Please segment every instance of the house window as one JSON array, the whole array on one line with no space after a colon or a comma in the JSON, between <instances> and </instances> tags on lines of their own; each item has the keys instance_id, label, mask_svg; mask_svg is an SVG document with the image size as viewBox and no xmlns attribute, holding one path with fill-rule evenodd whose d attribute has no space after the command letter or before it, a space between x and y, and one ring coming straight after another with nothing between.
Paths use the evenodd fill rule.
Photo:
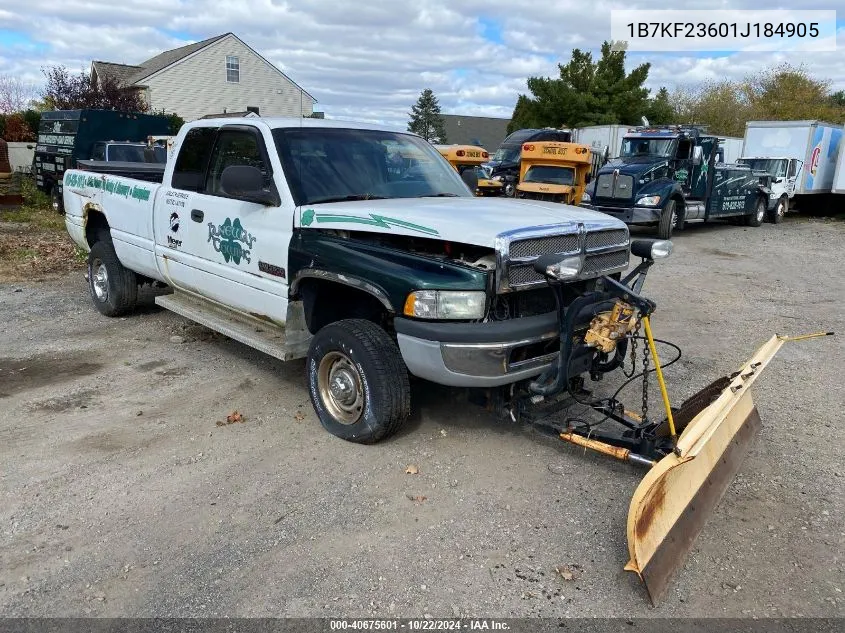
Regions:
<instances>
[{"instance_id":1,"label":"house window","mask_svg":"<svg viewBox=\"0 0 845 633\"><path fill-rule=\"evenodd\" d=\"M226 56L226 68L227 82L232 83L239 83L239 58L236 56Z\"/></svg>"}]
</instances>

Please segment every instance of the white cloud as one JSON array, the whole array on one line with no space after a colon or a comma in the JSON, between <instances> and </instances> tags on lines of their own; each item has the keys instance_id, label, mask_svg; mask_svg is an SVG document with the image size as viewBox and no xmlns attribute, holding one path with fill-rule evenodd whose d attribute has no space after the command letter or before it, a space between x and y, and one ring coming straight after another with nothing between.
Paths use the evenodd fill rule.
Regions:
<instances>
[{"instance_id":1,"label":"white cloud","mask_svg":"<svg viewBox=\"0 0 845 633\"><path fill-rule=\"evenodd\" d=\"M566 62L573 47L595 51L610 34L610 10L631 7L630 2L565 0L549 3L516 3L511 0L422 0L412 3L379 4L336 0L240 0L236 3L202 0L3 0L0 16L0 68L30 81L42 81L40 67L62 63L72 70L88 68L92 59L134 64L166 49L231 30L314 95L328 115L404 126L409 108L423 88L432 87L445 112L508 117L529 75L556 75L558 62ZM641 53L629 55L630 67L648 60L652 66L648 84L653 89L722 78L739 78L780 62L804 63L815 76L831 79L837 89L845 88L839 53L747 53L713 57ZM501 41L484 39L481 20L494 20L501 28ZM716 0L708 8L760 8L749 0ZM812 9L841 8L841 0L814 0ZM642 8L666 8L664 0L641 0L635 5ZM677 0L672 8L700 8L700 2ZM29 41L4 37L10 33L22 33ZM839 46L845 45L845 31L838 31Z\"/></svg>"}]
</instances>

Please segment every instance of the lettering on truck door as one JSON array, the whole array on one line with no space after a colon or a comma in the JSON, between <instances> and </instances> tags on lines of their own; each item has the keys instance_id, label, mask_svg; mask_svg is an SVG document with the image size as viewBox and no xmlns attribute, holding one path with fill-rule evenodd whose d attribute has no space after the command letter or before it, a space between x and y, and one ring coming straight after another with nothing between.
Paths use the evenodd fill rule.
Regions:
<instances>
[{"instance_id":1,"label":"lettering on truck door","mask_svg":"<svg viewBox=\"0 0 845 633\"><path fill-rule=\"evenodd\" d=\"M173 285L201 294L246 313L280 322L285 320L287 305L287 248L292 235L293 205L288 201L277 206L251 201L247 192L227 191L224 185L224 171L248 166L261 173L261 187L266 191L275 191L274 176L281 176L280 167L274 170L261 130L252 126L235 125L218 128L194 128L186 136L177 158L171 188L165 189L157 219L157 241L172 270L171 276Z\"/></svg>"}]
</instances>

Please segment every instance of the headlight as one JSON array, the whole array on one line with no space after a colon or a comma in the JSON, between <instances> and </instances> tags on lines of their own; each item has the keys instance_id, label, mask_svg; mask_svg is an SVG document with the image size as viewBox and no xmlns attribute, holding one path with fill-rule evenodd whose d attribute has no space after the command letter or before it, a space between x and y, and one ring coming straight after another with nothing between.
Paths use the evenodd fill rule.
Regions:
<instances>
[{"instance_id":1,"label":"headlight","mask_svg":"<svg viewBox=\"0 0 845 633\"><path fill-rule=\"evenodd\" d=\"M576 279L581 272L582 264L582 259L578 256L559 259L560 255L548 254L540 257L535 260L533 267L540 274L555 278L561 281L565 281Z\"/></svg>"},{"instance_id":2,"label":"headlight","mask_svg":"<svg viewBox=\"0 0 845 633\"><path fill-rule=\"evenodd\" d=\"M631 253L635 256L645 259L659 259L667 257L671 254L673 247L673 243L668 240L640 239L636 239L631 241Z\"/></svg>"},{"instance_id":3,"label":"headlight","mask_svg":"<svg viewBox=\"0 0 845 633\"><path fill-rule=\"evenodd\" d=\"M654 196L646 196L641 198L636 201L636 206L655 206L659 205L661 198L658 194Z\"/></svg>"},{"instance_id":4,"label":"headlight","mask_svg":"<svg viewBox=\"0 0 845 633\"><path fill-rule=\"evenodd\" d=\"M484 291L457 291L419 290L410 293L405 301L403 313L407 316L429 319L480 319L484 317L486 305L486 295Z\"/></svg>"},{"instance_id":5,"label":"headlight","mask_svg":"<svg viewBox=\"0 0 845 633\"><path fill-rule=\"evenodd\" d=\"M651 255L652 259L658 259L667 257L672 253L673 247L672 241L666 240L653 241L651 248Z\"/></svg>"},{"instance_id":6,"label":"headlight","mask_svg":"<svg viewBox=\"0 0 845 633\"><path fill-rule=\"evenodd\" d=\"M497 175L492 178L492 180L501 182L502 180L503 182L503 178L501 175Z\"/></svg>"}]
</instances>

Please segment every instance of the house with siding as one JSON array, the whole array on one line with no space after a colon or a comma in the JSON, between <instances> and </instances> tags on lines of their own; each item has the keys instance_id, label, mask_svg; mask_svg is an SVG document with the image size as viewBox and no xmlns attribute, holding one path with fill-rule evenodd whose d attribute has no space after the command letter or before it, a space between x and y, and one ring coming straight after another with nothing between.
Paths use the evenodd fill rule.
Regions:
<instances>
[{"instance_id":1,"label":"house with siding","mask_svg":"<svg viewBox=\"0 0 845 633\"><path fill-rule=\"evenodd\" d=\"M161 53L136 65L131 65L100 61L92 61L91 76L94 83L108 75L130 89L139 91L151 110L177 114L187 121L198 119L208 114L252 111L264 116L311 116L316 99L233 33L227 33Z\"/></svg>"}]
</instances>

